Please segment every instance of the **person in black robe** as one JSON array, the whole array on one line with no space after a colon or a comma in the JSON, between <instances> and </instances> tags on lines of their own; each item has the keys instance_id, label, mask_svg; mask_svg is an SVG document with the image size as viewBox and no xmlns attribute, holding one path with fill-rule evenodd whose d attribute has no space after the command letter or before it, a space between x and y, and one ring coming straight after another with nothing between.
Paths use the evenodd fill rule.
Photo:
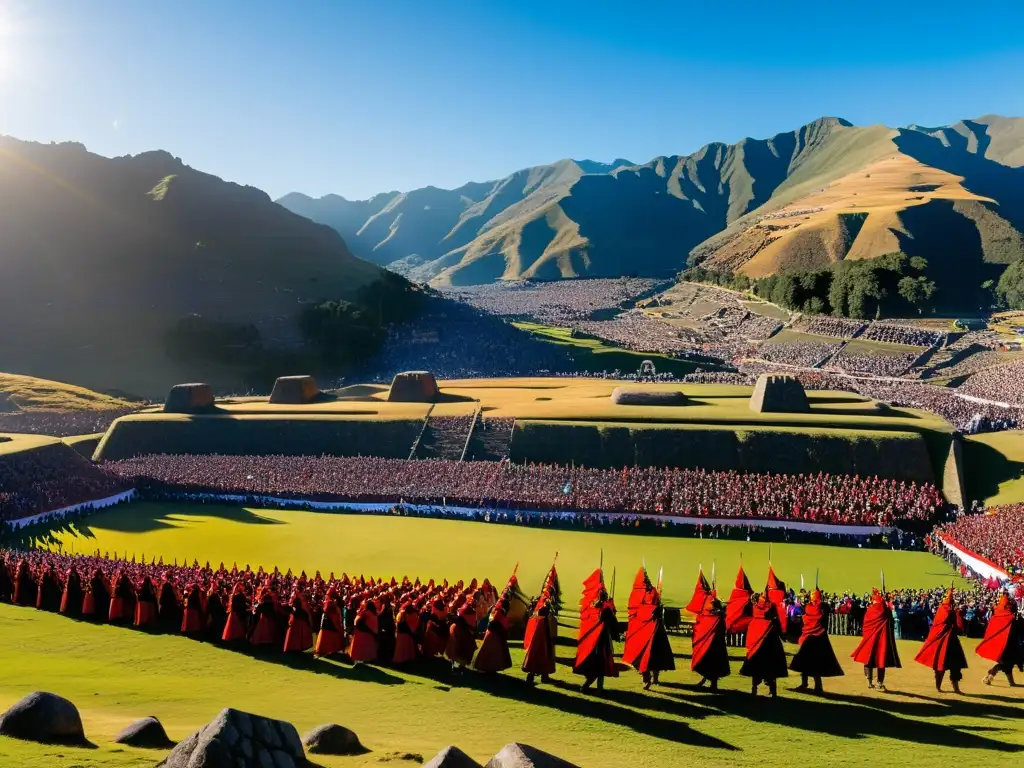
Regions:
<instances>
[{"instance_id":1,"label":"person in black robe","mask_svg":"<svg viewBox=\"0 0 1024 768\"><path fill-rule=\"evenodd\" d=\"M11 577L11 573L8 567L5 557L0 556L0 603L6 603L12 600L14 588L14 584Z\"/></svg>"},{"instance_id":2,"label":"person in black robe","mask_svg":"<svg viewBox=\"0 0 1024 768\"><path fill-rule=\"evenodd\" d=\"M36 609L52 612L58 612L61 604L62 590L60 579L52 562L41 574L38 583Z\"/></svg>"},{"instance_id":3,"label":"person in black robe","mask_svg":"<svg viewBox=\"0 0 1024 768\"><path fill-rule=\"evenodd\" d=\"M182 602L179 598L178 592L172 577L169 573L164 573L158 590L158 624L161 631L167 633L177 633L181 631L182 623Z\"/></svg>"},{"instance_id":4,"label":"person in black robe","mask_svg":"<svg viewBox=\"0 0 1024 768\"><path fill-rule=\"evenodd\" d=\"M224 603L221 590L216 587L211 587L207 596L206 612L207 620L207 638L217 643L221 640L227 620L227 610Z\"/></svg>"},{"instance_id":5,"label":"person in black robe","mask_svg":"<svg viewBox=\"0 0 1024 768\"><path fill-rule=\"evenodd\" d=\"M89 594L83 600L83 614L87 614L85 618L101 623L108 621L111 596L107 582L100 569L96 569L91 576L89 583ZM88 614L85 608L86 603L90 604L92 612Z\"/></svg>"},{"instance_id":6,"label":"person in black robe","mask_svg":"<svg viewBox=\"0 0 1024 768\"><path fill-rule=\"evenodd\" d=\"M34 607L38 596L38 590L37 585L27 561L23 558L19 563L14 583L13 602L18 605L25 607Z\"/></svg>"},{"instance_id":7,"label":"person in black robe","mask_svg":"<svg viewBox=\"0 0 1024 768\"><path fill-rule=\"evenodd\" d=\"M390 664L393 659L396 641L396 626L393 608L387 595L380 597L381 604L378 616L378 664Z\"/></svg>"},{"instance_id":8,"label":"person in black robe","mask_svg":"<svg viewBox=\"0 0 1024 768\"><path fill-rule=\"evenodd\" d=\"M77 618L81 616L84 598L84 591L79 573L73 563L65 576L64 588L60 606L60 613L73 618Z\"/></svg>"}]
</instances>

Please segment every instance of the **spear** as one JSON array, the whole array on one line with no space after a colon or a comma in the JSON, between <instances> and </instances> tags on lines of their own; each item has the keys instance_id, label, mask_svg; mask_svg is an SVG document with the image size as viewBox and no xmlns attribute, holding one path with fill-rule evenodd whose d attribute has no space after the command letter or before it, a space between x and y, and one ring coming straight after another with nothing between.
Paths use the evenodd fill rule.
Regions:
<instances>
[{"instance_id":1,"label":"spear","mask_svg":"<svg viewBox=\"0 0 1024 768\"><path fill-rule=\"evenodd\" d=\"M711 582L713 591L716 587L716 562L717 561L713 560L712 571L712 575Z\"/></svg>"},{"instance_id":2,"label":"spear","mask_svg":"<svg viewBox=\"0 0 1024 768\"><path fill-rule=\"evenodd\" d=\"M815 589L819 589L819 568L816 568L815 581Z\"/></svg>"},{"instance_id":3,"label":"spear","mask_svg":"<svg viewBox=\"0 0 1024 768\"><path fill-rule=\"evenodd\" d=\"M801 591L804 591L805 587L804 579L804 575L801 573L800 577Z\"/></svg>"},{"instance_id":4,"label":"spear","mask_svg":"<svg viewBox=\"0 0 1024 768\"><path fill-rule=\"evenodd\" d=\"M659 569L658 583L657 588L660 595L662 589L663 575L663 566Z\"/></svg>"},{"instance_id":5,"label":"spear","mask_svg":"<svg viewBox=\"0 0 1024 768\"><path fill-rule=\"evenodd\" d=\"M612 600L614 601L615 590L615 586L616 578L615 579L616 571L615 566L613 566L612 584L611 593Z\"/></svg>"}]
</instances>

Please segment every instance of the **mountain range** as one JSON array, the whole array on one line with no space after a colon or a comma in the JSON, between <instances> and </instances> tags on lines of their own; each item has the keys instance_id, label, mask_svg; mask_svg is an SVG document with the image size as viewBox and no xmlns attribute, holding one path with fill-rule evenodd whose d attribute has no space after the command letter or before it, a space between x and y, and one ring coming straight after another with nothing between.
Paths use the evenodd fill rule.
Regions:
<instances>
[{"instance_id":1,"label":"mountain range","mask_svg":"<svg viewBox=\"0 0 1024 768\"><path fill-rule=\"evenodd\" d=\"M608 163L568 160L525 169L497 181L469 183L452 191L429 187L408 192L388 192L357 202L333 194L317 199L293 192L277 201L287 209L338 230L357 256L437 286L479 284L501 279L550 279L592 276L672 276L689 264L759 277L783 271L820 267L844 259L870 258L898 250L928 258L940 281L990 278L1024 252L1024 118L988 116L939 127L860 127L830 116L767 139L746 139L734 144L712 143L689 155L661 156L639 166L624 159Z\"/></svg>"},{"instance_id":2,"label":"mountain range","mask_svg":"<svg viewBox=\"0 0 1024 768\"><path fill-rule=\"evenodd\" d=\"M286 210L257 188L239 186L191 168L165 151L113 158L102 157L75 143L39 144L0 136L0 327L0 370L71 382L99 390L119 389L144 396L162 397L170 384L200 376L227 390L243 386L237 369L215 362L186 364L165 353L165 336L181 320L195 316L236 326L254 326L263 344L287 347L300 338L296 316L308 302L344 298L383 275L381 268L353 256L337 232Z\"/></svg>"}]
</instances>

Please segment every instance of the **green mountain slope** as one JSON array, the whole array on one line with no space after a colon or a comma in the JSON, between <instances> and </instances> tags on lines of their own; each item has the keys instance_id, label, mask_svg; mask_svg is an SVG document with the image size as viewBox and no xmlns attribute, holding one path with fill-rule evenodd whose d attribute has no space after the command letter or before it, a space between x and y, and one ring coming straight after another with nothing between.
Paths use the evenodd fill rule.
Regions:
<instances>
[{"instance_id":1,"label":"green mountain slope","mask_svg":"<svg viewBox=\"0 0 1024 768\"><path fill-rule=\"evenodd\" d=\"M870 258L904 247L952 270L960 260L969 265L971 278L992 274L984 264L1006 264L1022 253L1024 119L988 116L937 128L856 127L838 118L822 118L798 129L766 139L745 139L733 145L712 143L687 156L661 156L639 166L620 161L605 165L569 160L522 170L500 181L466 185L456 190L425 189L352 202L331 195L317 200L294 194L281 199L282 205L339 230L357 254L416 279L441 284L473 284L502 279L627 275L667 276L691 262L756 276L824 265L842 258ZM956 234L948 240L931 236L936 230Z\"/></svg>"},{"instance_id":2,"label":"green mountain slope","mask_svg":"<svg viewBox=\"0 0 1024 768\"><path fill-rule=\"evenodd\" d=\"M177 363L165 353L164 334L180 320L191 315L241 325L254 325L266 345L289 347L299 338L295 317L306 302L347 296L380 276L380 268L352 256L338 232L284 209L259 190L230 183L190 168L164 151L110 159L90 153L79 144L44 145L0 137L0 322L7 331L0 337L0 356L4 370L72 382L100 390L114 388L149 396L163 396L169 384L201 375L227 388L239 384L238 373L227 366L198 367Z\"/></svg>"}]
</instances>

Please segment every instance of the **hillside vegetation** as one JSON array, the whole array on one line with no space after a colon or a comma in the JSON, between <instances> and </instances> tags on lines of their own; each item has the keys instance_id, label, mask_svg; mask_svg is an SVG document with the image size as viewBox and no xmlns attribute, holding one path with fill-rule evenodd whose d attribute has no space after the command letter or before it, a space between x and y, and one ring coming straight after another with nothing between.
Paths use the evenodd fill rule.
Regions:
<instances>
[{"instance_id":1,"label":"hillside vegetation","mask_svg":"<svg viewBox=\"0 0 1024 768\"><path fill-rule=\"evenodd\" d=\"M304 307L323 301L354 297L359 289L379 279L378 267L353 257L337 232L287 211L259 190L230 183L192 169L164 151L109 159L90 153L81 144L36 144L0 136L0 321L7 330L0 339L0 354L5 370L74 383L101 391L113 389L161 399L170 383L202 377L225 389L246 385L243 350L255 347L290 349L303 340L296 318ZM201 326L192 336L221 340L221 347L206 356L190 354L187 329L177 334L178 349L168 350L168 338L183 322Z\"/></svg>"},{"instance_id":2,"label":"hillside vegetation","mask_svg":"<svg viewBox=\"0 0 1024 768\"><path fill-rule=\"evenodd\" d=\"M960 303L970 307L985 299L978 288L1024 254L1024 119L989 116L938 128L857 127L837 118L822 118L796 130L765 139L745 139L733 145L714 142L687 156L661 156L639 166L621 160L605 165L569 160L519 171L504 179L446 190L430 187L406 193L389 192L365 201L348 201L333 194L317 200L294 193L279 201L291 210L338 229L359 255L414 278L440 284L467 285L506 279L673 274L688 264L757 278L788 271L818 269L845 259L867 259L898 251L928 259L940 285L955 278L972 288Z\"/></svg>"}]
</instances>

